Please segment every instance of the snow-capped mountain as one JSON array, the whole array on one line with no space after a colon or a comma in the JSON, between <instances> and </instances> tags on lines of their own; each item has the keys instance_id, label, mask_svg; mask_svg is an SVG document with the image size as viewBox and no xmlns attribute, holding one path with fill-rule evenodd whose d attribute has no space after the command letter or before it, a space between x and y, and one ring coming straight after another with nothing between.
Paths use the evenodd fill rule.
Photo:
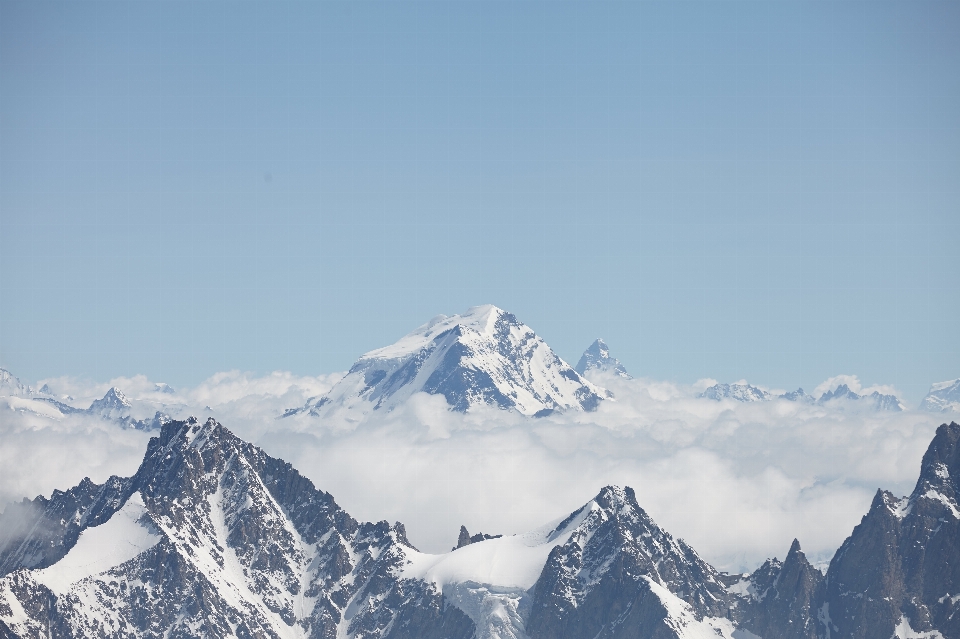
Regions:
<instances>
[{"instance_id":1,"label":"snow-capped mountain","mask_svg":"<svg viewBox=\"0 0 960 639\"><path fill-rule=\"evenodd\" d=\"M648 598L644 620L660 615L656 634L627 619L634 636L687 638L692 628L715 631L711 636L733 638L734 622L705 614L724 610L724 591L713 570L686 545L659 529L637 504L632 490L609 487L569 516L530 533L480 540L443 555L420 554L410 543L401 524L357 522L293 468L240 440L212 419L203 424L193 419L165 424L159 437L152 439L139 471L131 478L113 477L101 487L86 480L70 491L24 503L13 514L20 520L0 542L0 636L57 637L272 637L469 639L474 637L548 639L557 623L568 623L593 637L613 620L617 607L607 608L608 619L593 620L582 611L602 604L612 586L618 602L626 602L637 593ZM580 613L562 604L569 598L581 603Z\"/></svg>"},{"instance_id":2,"label":"snow-capped mountain","mask_svg":"<svg viewBox=\"0 0 960 639\"><path fill-rule=\"evenodd\" d=\"M606 393L585 380L565 362L531 329L511 314L491 305L472 307L462 315L436 317L390 346L372 351L362 356L339 383L325 396L287 414L306 411L324 417L339 412L361 415L374 410L391 410L419 392L443 395L452 410L462 412L484 404L517 411L527 415L543 415L555 410L594 410Z\"/></svg>"},{"instance_id":3,"label":"snow-capped mountain","mask_svg":"<svg viewBox=\"0 0 960 639\"><path fill-rule=\"evenodd\" d=\"M719 383L706 389L697 397L711 399L718 401L729 398L742 402L750 402L765 401L770 398L769 393L751 385L744 383L727 384Z\"/></svg>"},{"instance_id":4,"label":"snow-capped mountain","mask_svg":"<svg viewBox=\"0 0 960 639\"><path fill-rule=\"evenodd\" d=\"M163 424L171 418L161 411L156 411L152 418L137 419L131 415L133 405L120 389L115 387L108 390L104 397L93 401L89 407L85 409L73 406L55 397L46 385L39 391L34 390L4 369L0 369L0 396L10 409L49 419L59 419L67 415L89 416L114 423L122 428L148 431L159 430Z\"/></svg>"},{"instance_id":5,"label":"snow-capped mountain","mask_svg":"<svg viewBox=\"0 0 960 639\"><path fill-rule=\"evenodd\" d=\"M608 347L603 340L598 338L584 352L575 368L580 375L585 375L590 371L610 372L626 379L633 379L618 359L610 355Z\"/></svg>"},{"instance_id":6,"label":"snow-capped mountain","mask_svg":"<svg viewBox=\"0 0 960 639\"><path fill-rule=\"evenodd\" d=\"M960 412L960 379L956 379L949 381L934 383L928 393L921 402L919 409L932 412L950 412L948 411Z\"/></svg>"},{"instance_id":7,"label":"snow-capped mountain","mask_svg":"<svg viewBox=\"0 0 960 639\"><path fill-rule=\"evenodd\" d=\"M86 480L73 489L23 503L0 518L0 637L305 637L329 639L678 639L775 637L791 639L960 636L960 484L960 424L941 425L923 460L920 478L911 497L900 500L880 490L868 514L836 554L825 577L812 568L795 540L785 561L769 560L751 575L724 575L702 560L692 548L659 528L638 504L632 489L610 486L568 516L526 534L478 539L439 556L418 552L408 540L402 523L359 523L288 464L243 441L213 420L191 420L165 423L133 478L113 477L101 486Z\"/></svg>"},{"instance_id":8,"label":"snow-capped mountain","mask_svg":"<svg viewBox=\"0 0 960 639\"><path fill-rule=\"evenodd\" d=\"M125 396L119 388L113 387L107 391L103 398L98 400L94 400L88 410L90 414L109 420L118 419L129 416L132 406Z\"/></svg>"},{"instance_id":9,"label":"snow-capped mountain","mask_svg":"<svg viewBox=\"0 0 960 639\"><path fill-rule=\"evenodd\" d=\"M841 384L835 390L824 392L817 401L818 405L838 400L846 400L859 403L870 406L879 411L900 411L904 410L904 406L896 396L888 394L881 394L878 390L866 395L860 395L849 388L847 384Z\"/></svg>"},{"instance_id":10,"label":"snow-capped mountain","mask_svg":"<svg viewBox=\"0 0 960 639\"><path fill-rule=\"evenodd\" d=\"M0 368L0 396L25 397L32 397L35 393L32 388L22 383L21 380L6 369Z\"/></svg>"}]
</instances>

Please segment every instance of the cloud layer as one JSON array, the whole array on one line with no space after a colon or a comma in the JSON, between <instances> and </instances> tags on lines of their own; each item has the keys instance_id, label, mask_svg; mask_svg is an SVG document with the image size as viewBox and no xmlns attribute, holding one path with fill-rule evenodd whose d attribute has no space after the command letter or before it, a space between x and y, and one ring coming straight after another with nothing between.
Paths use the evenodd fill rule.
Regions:
<instances>
[{"instance_id":1,"label":"cloud layer","mask_svg":"<svg viewBox=\"0 0 960 639\"><path fill-rule=\"evenodd\" d=\"M594 413L567 413L536 420L493 408L464 415L449 412L442 397L420 394L392 413L376 413L360 421L323 420L304 415L278 419L283 411L327 391L340 375L306 378L282 372L260 377L231 372L215 375L193 389L161 394L149 379L138 377L91 385L69 379L43 380L58 393L91 398L116 385L134 399L134 410L145 414L160 408L175 416L214 416L234 432L293 464L359 519L404 521L414 544L427 551L444 551L454 544L461 523L473 532L510 533L527 530L569 513L610 483L634 486L641 504L661 526L692 544L709 561L726 570L749 570L771 555L783 556L795 536L813 560L827 561L864 514L878 486L903 494L912 490L923 453L943 417L915 411L881 412L853 405L821 406L779 400L756 403L696 399L704 383L686 386L651 380L629 380L599 374L592 379L617 395ZM134 473L149 436L82 415L53 419L7 406L0 412L0 504L70 487L86 475L99 482L111 474ZM827 381L833 385L856 380L851 376Z\"/></svg>"}]
</instances>

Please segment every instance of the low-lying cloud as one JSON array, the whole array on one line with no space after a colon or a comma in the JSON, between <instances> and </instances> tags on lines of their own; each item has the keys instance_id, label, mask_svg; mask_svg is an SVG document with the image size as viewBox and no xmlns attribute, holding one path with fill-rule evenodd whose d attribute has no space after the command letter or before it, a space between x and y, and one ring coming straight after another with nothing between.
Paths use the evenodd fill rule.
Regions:
<instances>
[{"instance_id":1,"label":"low-lying cloud","mask_svg":"<svg viewBox=\"0 0 960 639\"><path fill-rule=\"evenodd\" d=\"M593 380L616 393L616 401L603 402L597 412L556 414L538 420L491 408L464 415L448 411L443 397L420 394L390 414L377 412L358 422L323 420L303 414L280 419L284 409L298 406L331 388L340 375L306 378L280 372L261 377L234 372L217 374L195 388L159 395L150 380L130 377L135 393L116 380L85 389L75 382L73 396L92 396L114 385L142 401L134 407L143 412L164 405L174 417L212 415L230 429L293 464L358 519L404 521L412 542L423 550L439 552L454 546L461 523L473 532L510 533L528 530L569 513L610 483L634 486L641 506L666 530L687 540L706 559L724 570L750 570L770 555L783 557L795 536L814 561L828 560L866 511L878 486L904 495L914 487L921 458L943 416L915 411L878 412L855 403L827 406L780 400L752 403L697 399L706 382L685 386L659 381L601 376ZM0 503L70 487L86 475L101 482L110 474L132 474L142 456L148 436L82 415L54 420L7 407L0 418Z\"/></svg>"}]
</instances>

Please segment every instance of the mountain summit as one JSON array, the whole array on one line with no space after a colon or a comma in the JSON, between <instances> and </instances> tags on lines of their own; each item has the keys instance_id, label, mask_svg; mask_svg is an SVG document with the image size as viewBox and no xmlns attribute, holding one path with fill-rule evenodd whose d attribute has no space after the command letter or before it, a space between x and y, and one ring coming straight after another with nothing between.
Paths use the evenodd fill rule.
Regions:
<instances>
[{"instance_id":1,"label":"mountain summit","mask_svg":"<svg viewBox=\"0 0 960 639\"><path fill-rule=\"evenodd\" d=\"M366 353L353 366L345 377L324 397L288 414L306 411L313 415L326 416L342 411L362 414L374 410L391 410L419 392L443 396L452 410L463 413L481 404L516 410L526 415L544 415L555 410L594 410L603 398L603 391L585 380L565 362L531 329L511 314L494 305L472 307L461 315L436 317L391 345Z\"/></svg>"},{"instance_id":2,"label":"mountain summit","mask_svg":"<svg viewBox=\"0 0 960 639\"><path fill-rule=\"evenodd\" d=\"M608 347L603 340L598 338L587 349L583 354L578 363L575 369L580 375L585 375L588 371L595 370L603 372L611 372L626 379L633 379L618 359L610 355Z\"/></svg>"}]
</instances>

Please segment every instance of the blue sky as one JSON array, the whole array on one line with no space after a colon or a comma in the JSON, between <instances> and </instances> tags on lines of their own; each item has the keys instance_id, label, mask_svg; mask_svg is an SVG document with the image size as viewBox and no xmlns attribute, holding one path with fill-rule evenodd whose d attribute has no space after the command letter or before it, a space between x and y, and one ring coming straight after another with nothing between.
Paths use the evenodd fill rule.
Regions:
<instances>
[{"instance_id":1,"label":"blue sky","mask_svg":"<svg viewBox=\"0 0 960 639\"><path fill-rule=\"evenodd\" d=\"M960 223L960 2L941 2L377 2L0 2L0 364L28 380L67 374L102 379L139 373L176 385L191 384L226 369L314 374L346 369L360 353L391 342L434 315L492 302L517 314L570 361L599 335L634 374L688 382L704 377L810 389L832 374L857 374L865 384L892 384L917 401L932 382L960 376L958 249Z\"/></svg>"}]
</instances>

